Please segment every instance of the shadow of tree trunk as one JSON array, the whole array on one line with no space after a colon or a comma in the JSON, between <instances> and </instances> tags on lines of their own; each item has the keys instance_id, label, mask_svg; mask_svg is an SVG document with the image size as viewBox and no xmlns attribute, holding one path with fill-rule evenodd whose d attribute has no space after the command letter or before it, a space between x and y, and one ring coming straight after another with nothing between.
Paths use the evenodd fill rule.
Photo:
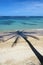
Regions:
<instances>
[{"instance_id":1,"label":"shadow of tree trunk","mask_svg":"<svg viewBox=\"0 0 43 65\"><path fill-rule=\"evenodd\" d=\"M30 47L35 54L39 60L41 64L42 65L43 65L43 57L33 46L30 41L28 41L26 37L23 37Z\"/></svg>"}]
</instances>

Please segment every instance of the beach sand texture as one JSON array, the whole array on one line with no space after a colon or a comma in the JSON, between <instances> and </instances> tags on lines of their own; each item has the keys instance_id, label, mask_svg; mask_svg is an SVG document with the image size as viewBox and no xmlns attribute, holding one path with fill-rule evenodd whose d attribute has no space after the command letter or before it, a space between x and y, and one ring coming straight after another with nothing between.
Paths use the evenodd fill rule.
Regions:
<instances>
[{"instance_id":1,"label":"beach sand texture","mask_svg":"<svg viewBox=\"0 0 43 65\"><path fill-rule=\"evenodd\" d=\"M0 41L0 65L40 65L40 62L39 61L29 46L25 40L21 37L21 39L20 37L16 45L13 46L15 47L11 47L12 43L14 42L15 38L13 38L5 42ZM34 39L30 37L28 37L28 40L31 41L32 45L43 55L43 35L34 35L40 39L38 40Z\"/></svg>"}]
</instances>

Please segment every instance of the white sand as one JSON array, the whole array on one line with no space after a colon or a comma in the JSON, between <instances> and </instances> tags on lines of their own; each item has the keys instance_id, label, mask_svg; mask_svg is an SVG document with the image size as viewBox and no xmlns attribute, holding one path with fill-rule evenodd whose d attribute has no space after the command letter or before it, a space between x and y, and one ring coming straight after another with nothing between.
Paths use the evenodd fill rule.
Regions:
<instances>
[{"instance_id":1,"label":"white sand","mask_svg":"<svg viewBox=\"0 0 43 65\"><path fill-rule=\"evenodd\" d=\"M17 45L13 47L11 47L12 43L13 43L14 39L12 39L4 43L5 42L0 42L0 65L40 65L40 63L38 59L37 58L28 45L24 40L20 38ZM34 47L43 55L43 36L36 36L39 37L40 40L38 41L34 39L30 38L29 39Z\"/></svg>"},{"instance_id":2,"label":"white sand","mask_svg":"<svg viewBox=\"0 0 43 65\"><path fill-rule=\"evenodd\" d=\"M5 48L1 49L3 48L0 48L0 65L13 65L11 64L18 65L16 64L20 65L34 65L35 64L35 65L39 64L39 63L38 59L37 59L32 51L28 46L27 44L27 46L20 43L19 42L19 44L15 46L12 48L11 47ZM43 48L39 47L42 48L38 50L41 52L42 52L41 49ZM20 47L19 45L20 44ZM35 60L35 61L34 62L34 60ZM36 62L37 63L35 63L35 62ZM33 63L34 64L32 64L32 63Z\"/></svg>"}]
</instances>

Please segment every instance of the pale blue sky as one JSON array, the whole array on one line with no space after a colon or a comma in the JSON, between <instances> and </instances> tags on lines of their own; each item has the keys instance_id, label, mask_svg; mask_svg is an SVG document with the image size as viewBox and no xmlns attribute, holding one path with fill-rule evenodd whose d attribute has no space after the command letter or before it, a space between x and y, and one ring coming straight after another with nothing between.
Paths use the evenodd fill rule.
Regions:
<instances>
[{"instance_id":1,"label":"pale blue sky","mask_svg":"<svg viewBox=\"0 0 43 65\"><path fill-rule=\"evenodd\" d=\"M43 16L43 0L0 0L0 16Z\"/></svg>"}]
</instances>

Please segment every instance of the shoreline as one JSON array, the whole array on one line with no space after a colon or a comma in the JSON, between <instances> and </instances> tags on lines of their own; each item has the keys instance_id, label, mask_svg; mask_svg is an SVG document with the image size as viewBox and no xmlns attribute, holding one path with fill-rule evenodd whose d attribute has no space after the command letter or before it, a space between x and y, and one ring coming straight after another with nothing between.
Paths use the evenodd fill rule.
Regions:
<instances>
[{"instance_id":1,"label":"shoreline","mask_svg":"<svg viewBox=\"0 0 43 65\"><path fill-rule=\"evenodd\" d=\"M25 32L29 32L30 35L30 33L33 34L38 35L41 36L39 35L43 36L43 29L30 29L28 30L10 30L4 31L0 31L0 35L3 34L11 32L21 31ZM37 34L35 34L35 33L36 33Z\"/></svg>"},{"instance_id":2,"label":"shoreline","mask_svg":"<svg viewBox=\"0 0 43 65\"><path fill-rule=\"evenodd\" d=\"M29 31L34 30L43 30L43 28L39 29L23 29L19 30L20 31L25 30L23 31L27 31L31 30ZM0 32L6 32L9 31L7 32L12 31L18 31L18 30L14 30L16 29L12 30L2 30L4 31L0 30Z\"/></svg>"}]
</instances>

